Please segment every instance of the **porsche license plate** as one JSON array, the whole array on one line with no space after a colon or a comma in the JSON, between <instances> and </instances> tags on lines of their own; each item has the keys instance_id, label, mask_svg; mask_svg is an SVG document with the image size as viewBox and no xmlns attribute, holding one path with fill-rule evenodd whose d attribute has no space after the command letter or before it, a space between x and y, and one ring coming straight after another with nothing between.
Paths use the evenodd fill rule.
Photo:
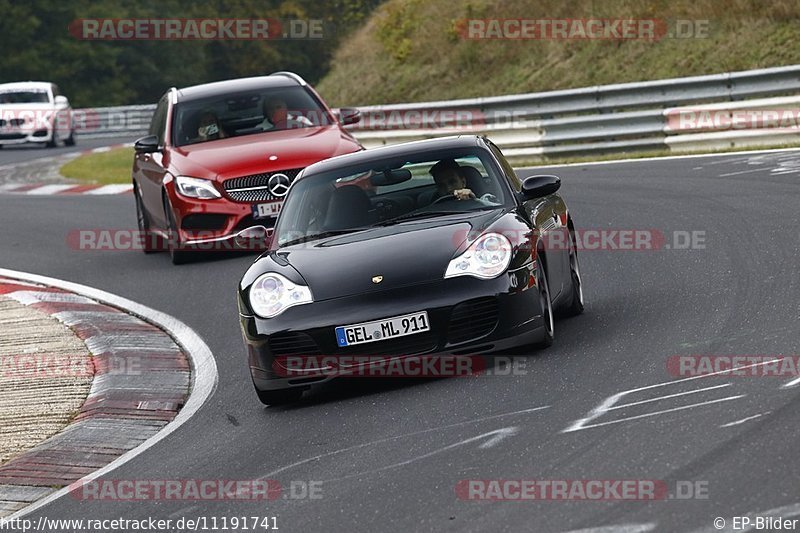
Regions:
<instances>
[{"instance_id":1,"label":"porsche license plate","mask_svg":"<svg viewBox=\"0 0 800 533\"><path fill-rule=\"evenodd\" d=\"M390 339L424 332L430 330L427 312L423 311L416 313L369 322L337 327L335 329L338 346L343 347Z\"/></svg>"}]
</instances>

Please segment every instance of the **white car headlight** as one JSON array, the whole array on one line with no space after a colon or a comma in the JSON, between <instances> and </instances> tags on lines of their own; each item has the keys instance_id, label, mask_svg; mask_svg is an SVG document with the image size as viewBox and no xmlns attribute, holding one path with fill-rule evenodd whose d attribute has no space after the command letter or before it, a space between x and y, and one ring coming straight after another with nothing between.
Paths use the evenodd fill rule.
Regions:
<instances>
[{"instance_id":1,"label":"white car headlight","mask_svg":"<svg viewBox=\"0 0 800 533\"><path fill-rule=\"evenodd\" d=\"M467 275L483 279L491 279L497 277L506 270L510 263L512 255L512 245L508 238L498 233L486 233L474 241L464 253L450 261L445 273L444 277L448 278Z\"/></svg>"},{"instance_id":2,"label":"white car headlight","mask_svg":"<svg viewBox=\"0 0 800 533\"><path fill-rule=\"evenodd\" d=\"M208 180L183 176L177 176L175 179L177 190L181 195L193 198L202 199L210 199L221 198L221 195L215 187L212 181Z\"/></svg>"},{"instance_id":3,"label":"white car headlight","mask_svg":"<svg viewBox=\"0 0 800 533\"><path fill-rule=\"evenodd\" d=\"M251 309L259 316L263 318L271 318L280 314L288 308L297 305L312 303L313 299L309 287L294 283L282 275L275 273L267 273L258 277L252 285L249 291L249 300Z\"/></svg>"}]
</instances>

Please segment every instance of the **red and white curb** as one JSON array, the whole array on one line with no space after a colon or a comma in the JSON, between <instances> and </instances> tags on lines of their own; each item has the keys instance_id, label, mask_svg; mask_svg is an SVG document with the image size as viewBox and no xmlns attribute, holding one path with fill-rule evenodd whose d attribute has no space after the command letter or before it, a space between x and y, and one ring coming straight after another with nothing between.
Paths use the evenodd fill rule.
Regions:
<instances>
[{"instance_id":1,"label":"red and white curb","mask_svg":"<svg viewBox=\"0 0 800 533\"><path fill-rule=\"evenodd\" d=\"M114 195L131 193L133 189L133 185L127 184L94 185L58 184L7 184L0 186L0 193L20 194L31 195Z\"/></svg>"},{"instance_id":2,"label":"red and white curb","mask_svg":"<svg viewBox=\"0 0 800 533\"><path fill-rule=\"evenodd\" d=\"M96 374L88 397L75 420L60 433L5 463L0 469L0 516L16 513L6 519L19 518L67 494L71 483L91 481L122 465L151 447L186 422L213 393L218 379L215 361L208 347L188 326L167 315L106 292L65 281L0 268L0 290L6 296L51 315L71 328L90 350L96 369L106 369Z\"/></svg>"},{"instance_id":3,"label":"red and white curb","mask_svg":"<svg viewBox=\"0 0 800 533\"><path fill-rule=\"evenodd\" d=\"M0 175L4 172L12 173L11 180L16 179L12 174L22 168L30 169L23 174L39 177L37 178L45 183L32 183L23 176L15 176L19 182L0 185L0 194L51 195L114 195L131 193L133 188L131 184L111 184L49 183L65 180L57 171L65 163L83 155L106 152L120 148L131 147L134 143L122 143L69 153L60 156L40 158L20 163L12 164L0 167Z\"/></svg>"}]
</instances>

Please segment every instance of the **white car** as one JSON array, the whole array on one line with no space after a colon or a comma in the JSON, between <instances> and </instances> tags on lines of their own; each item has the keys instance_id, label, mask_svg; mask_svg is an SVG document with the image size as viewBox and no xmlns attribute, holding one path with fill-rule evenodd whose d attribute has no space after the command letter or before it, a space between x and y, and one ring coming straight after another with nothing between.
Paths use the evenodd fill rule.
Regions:
<instances>
[{"instance_id":1,"label":"white car","mask_svg":"<svg viewBox=\"0 0 800 533\"><path fill-rule=\"evenodd\" d=\"M54 83L30 81L0 84L0 149L5 145L29 143L40 143L53 148L59 141L68 146L75 145L73 113L67 98L60 94L59 88Z\"/></svg>"}]
</instances>

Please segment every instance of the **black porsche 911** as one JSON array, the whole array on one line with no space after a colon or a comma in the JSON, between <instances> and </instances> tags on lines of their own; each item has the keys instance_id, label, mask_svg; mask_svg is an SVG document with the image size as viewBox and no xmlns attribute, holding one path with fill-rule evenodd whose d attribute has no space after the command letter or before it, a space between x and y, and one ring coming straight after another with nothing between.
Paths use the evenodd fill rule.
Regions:
<instances>
[{"instance_id":1,"label":"black porsche 911","mask_svg":"<svg viewBox=\"0 0 800 533\"><path fill-rule=\"evenodd\" d=\"M460 136L393 145L332 158L307 167L292 184L275 227L270 247L247 271L238 288L240 319L254 386L262 403L275 404L296 401L309 386L336 377L337 366L384 363L407 357L433 357L490 354L527 344L551 345L554 336L553 313L576 314L583 312L583 295L572 218L563 199L556 194L561 182L556 176L533 176L521 180L496 146L485 137ZM315 362L300 368L287 368L287 359L300 356Z\"/></svg>"}]
</instances>

